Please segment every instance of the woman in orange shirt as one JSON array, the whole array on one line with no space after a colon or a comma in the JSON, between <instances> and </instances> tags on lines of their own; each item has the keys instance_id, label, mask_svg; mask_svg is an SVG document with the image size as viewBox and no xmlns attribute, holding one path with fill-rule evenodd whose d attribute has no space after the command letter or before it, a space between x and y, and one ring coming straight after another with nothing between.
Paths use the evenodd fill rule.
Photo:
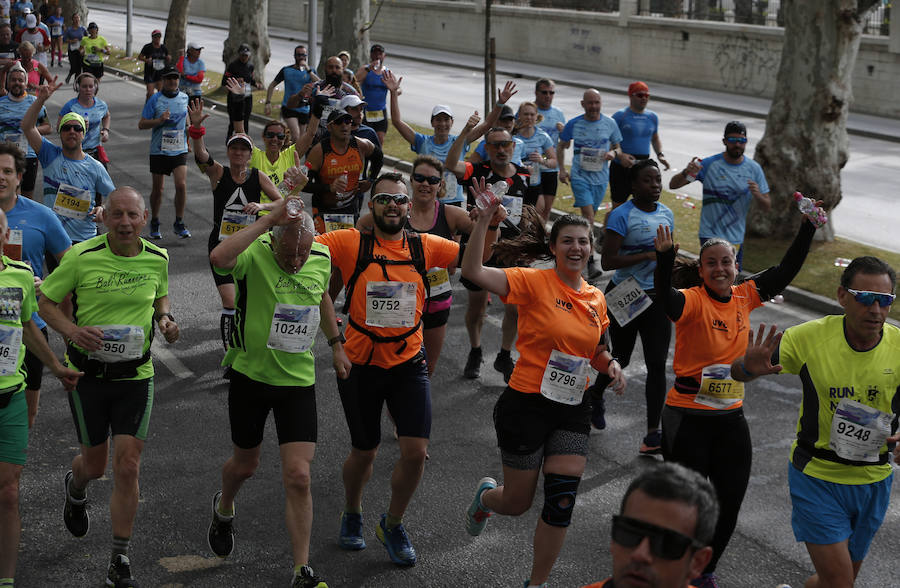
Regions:
<instances>
[{"instance_id":1,"label":"woman in orange shirt","mask_svg":"<svg viewBox=\"0 0 900 588\"><path fill-rule=\"evenodd\" d=\"M618 394L624 391L625 381L621 367L607 349L606 330L609 324L603 292L584 281L581 276L593 249L593 236L587 221L579 216L565 215L555 222L547 240L541 218L530 205L523 210L522 235L495 245L495 253L511 266L524 265L539 258L556 261L549 270L526 267L485 267L482 262L484 237L498 204L496 200L480 212L462 261L462 275L473 283L500 296L504 303L518 305L518 348L520 355L507 387L494 408L494 422L503 464L504 485L498 486L495 480L486 476L479 482L474 499L467 512L466 527L471 536L480 534L492 512L515 516L526 512L532 504L541 470L544 475L545 503L534 537L533 564L525 586L544 586L565 538L587 456L591 409L586 391L593 364L609 375ZM477 199L490 195L481 179L472 189Z\"/></svg>"},{"instance_id":2,"label":"woman in orange shirt","mask_svg":"<svg viewBox=\"0 0 900 588\"><path fill-rule=\"evenodd\" d=\"M749 429L742 410L743 384L730 378L730 363L745 354L750 330L750 312L785 289L802 267L817 228L805 217L797 236L780 263L735 285L738 272L733 245L721 238L710 239L702 245L698 263L681 265L672 276L676 249L669 226L659 225L656 238L657 264L654 282L656 292L668 317L676 326L674 363L675 383L668 393L662 415L662 451L665 460L680 463L708 478L715 488L721 508L712 544L713 556L702 575L691 582L699 588L718 588L714 570L734 530L751 471L752 451ZM673 279L684 282L685 289L672 288Z\"/></svg>"}]
</instances>

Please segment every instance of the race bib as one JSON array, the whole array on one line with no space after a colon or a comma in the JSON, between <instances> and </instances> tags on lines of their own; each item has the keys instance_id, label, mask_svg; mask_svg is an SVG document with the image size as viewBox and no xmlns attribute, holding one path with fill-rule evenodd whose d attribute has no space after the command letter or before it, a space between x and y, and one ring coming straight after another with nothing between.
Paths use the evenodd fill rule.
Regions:
<instances>
[{"instance_id":1,"label":"race bib","mask_svg":"<svg viewBox=\"0 0 900 588\"><path fill-rule=\"evenodd\" d=\"M598 172L603 170L606 160L605 158L607 151L602 149L584 147L580 149L580 168L585 171Z\"/></svg>"},{"instance_id":2,"label":"race bib","mask_svg":"<svg viewBox=\"0 0 900 588\"><path fill-rule=\"evenodd\" d=\"M443 174L443 178L445 187L445 192L444 199L456 199L459 191L458 188L458 181L456 175L452 172L445 170Z\"/></svg>"},{"instance_id":3,"label":"race bib","mask_svg":"<svg viewBox=\"0 0 900 588\"><path fill-rule=\"evenodd\" d=\"M51 28L51 36L57 37L62 35L62 26L60 25L53 25Z\"/></svg>"},{"instance_id":4,"label":"race bib","mask_svg":"<svg viewBox=\"0 0 900 588\"><path fill-rule=\"evenodd\" d=\"M3 133L3 140L16 145L24 154L27 154L29 145L24 133L20 132L9 132Z\"/></svg>"},{"instance_id":5,"label":"race bib","mask_svg":"<svg viewBox=\"0 0 900 588\"><path fill-rule=\"evenodd\" d=\"M93 53L85 53L85 59L88 63L93 64L98 64L102 61L100 55Z\"/></svg>"},{"instance_id":6,"label":"race bib","mask_svg":"<svg viewBox=\"0 0 900 588\"><path fill-rule=\"evenodd\" d=\"M0 376L14 375L17 371L19 354L21 350L23 328L19 327L0 325Z\"/></svg>"},{"instance_id":7,"label":"race bib","mask_svg":"<svg viewBox=\"0 0 900 588\"><path fill-rule=\"evenodd\" d=\"M320 320L319 306L303 306L278 303L275 307L266 348L292 353L302 353L308 351L313 344Z\"/></svg>"},{"instance_id":8,"label":"race bib","mask_svg":"<svg viewBox=\"0 0 900 588\"><path fill-rule=\"evenodd\" d=\"M879 462L879 452L890 433L892 415L885 413L856 401L845 398L841 400L835 411L831 428L829 446L839 457L849 460L875 463Z\"/></svg>"},{"instance_id":9,"label":"race bib","mask_svg":"<svg viewBox=\"0 0 900 588\"><path fill-rule=\"evenodd\" d=\"M152 62L152 68L155 70L162 70L165 66L165 60L163 59L153 59Z\"/></svg>"},{"instance_id":10,"label":"race bib","mask_svg":"<svg viewBox=\"0 0 900 588\"><path fill-rule=\"evenodd\" d=\"M430 269L426 275L429 285L429 298L434 298L440 295L451 291L452 287L450 283L449 271L445 268L434 267Z\"/></svg>"},{"instance_id":11,"label":"race bib","mask_svg":"<svg viewBox=\"0 0 900 588\"><path fill-rule=\"evenodd\" d=\"M545 397L556 402L569 405L576 405L581 403L584 391L587 387L589 370L589 359L566 354L557 350L553 350L545 368L541 383L541 394Z\"/></svg>"},{"instance_id":12,"label":"race bib","mask_svg":"<svg viewBox=\"0 0 900 588\"><path fill-rule=\"evenodd\" d=\"M144 333L142 327L135 325L96 325L97 328L103 331L103 335L100 349L90 353L90 357L106 363L115 363L139 358L143 355Z\"/></svg>"},{"instance_id":13,"label":"race bib","mask_svg":"<svg viewBox=\"0 0 900 588\"><path fill-rule=\"evenodd\" d=\"M523 197L504 195L502 198L502 203L507 211L507 217L514 225L518 225L521 219L523 201Z\"/></svg>"},{"instance_id":14,"label":"race bib","mask_svg":"<svg viewBox=\"0 0 900 588\"><path fill-rule=\"evenodd\" d=\"M225 211L223 214L218 240L221 241L253 223L257 217L255 214L245 214L241 212L237 212Z\"/></svg>"},{"instance_id":15,"label":"race bib","mask_svg":"<svg viewBox=\"0 0 900 588\"><path fill-rule=\"evenodd\" d=\"M184 133L178 129L171 129L167 130L163 130L161 138L161 150L164 152L174 152L179 153L184 151Z\"/></svg>"},{"instance_id":16,"label":"race bib","mask_svg":"<svg viewBox=\"0 0 900 588\"><path fill-rule=\"evenodd\" d=\"M23 231L19 229L9 229L9 238L6 244L3 248L3 254L13 260L22 261Z\"/></svg>"},{"instance_id":17,"label":"race bib","mask_svg":"<svg viewBox=\"0 0 900 588\"><path fill-rule=\"evenodd\" d=\"M652 301L633 277L629 277L606 294L607 303L609 312L613 315L620 326L624 326L652 305Z\"/></svg>"},{"instance_id":18,"label":"race bib","mask_svg":"<svg viewBox=\"0 0 900 588\"><path fill-rule=\"evenodd\" d=\"M54 203L53 209L58 215L74 219L86 219L91 209L92 193L87 190L75 187L64 183L60 183Z\"/></svg>"},{"instance_id":19,"label":"race bib","mask_svg":"<svg viewBox=\"0 0 900 588\"><path fill-rule=\"evenodd\" d=\"M374 123L379 122L385 119L384 110L379 110L375 111L366 111L366 121L370 123Z\"/></svg>"},{"instance_id":20,"label":"race bib","mask_svg":"<svg viewBox=\"0 0 900 588\"><path fill-rule=\"evenodd\" d=\"M391 281L389 282L368 282L366 286L366 325L378 327L411 327L415 325L416 298L417 284L412 282L405 282Z\"/></svg>"},{"instance_id":21,"label":"race bib","mask_svg":"<svg viewBox=\"0 0 900 588\"><path fill-rule=\"evenodd\" d=\"M342 229L353 228L355 225L355 219L353 214L323 214L323 220L325 225L326 233Z\"/></svg>"},{"instance_id":22,"label":"race bib","mask_svg":"<svg viewBox=\"0 0 900 588\"><path fill-rule=\"evenodd\" d=\"M76 41L71 41L68 43L68 47L69 51L78 51L81 45L80 40L74 40Z\"/></svg>"},{"instance_id":23,"label":"race bib","mask_svg":"<svg viewBox=\"0 0 900 588\"><path fill-rule=\"evenodd\" d=\"M703 368L700 388L695 399L696 403L718 409L727 408L744 398L744 384L730 378L730 364L714 364Z\"/></svg>"}]
</instances>

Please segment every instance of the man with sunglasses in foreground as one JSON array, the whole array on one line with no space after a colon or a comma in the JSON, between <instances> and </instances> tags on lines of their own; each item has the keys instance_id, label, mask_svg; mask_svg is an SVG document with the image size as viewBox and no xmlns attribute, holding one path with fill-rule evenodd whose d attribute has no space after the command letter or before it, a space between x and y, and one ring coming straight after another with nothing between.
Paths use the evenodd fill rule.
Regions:
<instances>
[{"instance_id":1,"label":"man with sunglasses in foreground","mask_svg":"<svg viewBox=\"0 0 900 588\"><path fill-rule=\"evenodd\" d=\"M823 586L852 586L874 536L884 520L890 498L892 478L891 450L900 464L900 435L897 431L900 412L900 369L896 369L900 350L900 329L885 322L895 297L896 271L877 257L865 256L854 259L842 273L836 296L845 314L832 315L798 325L776 335L774 325L766 335L761 327L754 343L752 331L745 356L732 363L731 374L735 380L748 381L762 375L781 373L800 374L803 385L803 396L797 428L797 438L792 444L788 476L793 509L791 522L796 540L805 542L816 573L804 584L808 588Z\"/></svg>"},{"instance_id":2,"label":"man with sunglasses in foreground","mask_svg":"<svg viewBox=\"0 0 900 588\"><path fill-rule=\"evenodd\" d=\"M701 245L712 237L721 237L731 242L737 251L736 258L738 269L742 267L743 245L746 226L746 218L751 204L754 200L767 212L771 207L769 189L763 170L757 162L744 156L748 139L745 125L738 121L731 121L726 124L722 141L725 147L724 152L702 159L695 156L684 169L670 179L669 188L673 190L683 187L696 179L703 183L703 195L699 233L699 240Z\"/></svg>"},{"instance_id":3,"label":"man with sunglasses in foreground","mask_svg":"<svg viewBox=\"0 0 900 588\"><path fill-rule=\"evenodd\" d=\"M613 516L610 548L613 564L613 577L604 581L591 584L583 588L623 588L652 586L656 588L687 588L691 579L700 575L712 556L712 549L709 545L714 533L718 512L715 492L710 482L694 471L675 463L662 463L643 472L631 482L622 501L619 515Z\"/></svg>"},{"instance_id":4,"label":"man with sunglasses in foreground","mask_svg":"<svg viewBox=\"0 0 900 588\"><path fill-rule=\"evenodd\" d=\"M334 268L340 270L346 289L345 313L349 308L349 324L344 349L352 364L349 374L338 373L338 387L353 446L343 466L345 505L341 518L339 546L347 550L361 550L367 546L363 537L362 502L363 489L371 474L381 437L381 407L386 403L396 425L401 456L393 468L390 503L376 527L376 536L385 546L392 561L399 566L415 566L417 556L403 525L402 518L422 477L431 427L430 384L424 352L421 319L427 292L427 270L434 267L446 268L458 259L459 243L430 234L416 234L404 230L410 204L406 182L399 173L384 173L374 182L369 203L374 225L372 234L363 234L354 228L333 231L317 236L315 240L328 246ZM497 235L496 226L505 215L502 206L485 238L486 243L494 243Z\"/></svg>"}]
</instances>

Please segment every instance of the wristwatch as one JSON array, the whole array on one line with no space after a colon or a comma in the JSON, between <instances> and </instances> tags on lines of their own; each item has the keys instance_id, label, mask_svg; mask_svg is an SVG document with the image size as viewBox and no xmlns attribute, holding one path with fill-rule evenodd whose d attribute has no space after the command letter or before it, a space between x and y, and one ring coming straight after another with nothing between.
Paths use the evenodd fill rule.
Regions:
<instances>
[{"instance_id":1,"label":"wristwatch","mask_svg":"<svg viewBox=\"0 0 900 588\"><path fill-rule=\"evenodd\" d=\"M163 313L161 313L156 316L156 322L159 322L160 318L167 317L170 321L177 322L175 318L171 313L167 312Z\"/></svg>"},{"instance_id":2,"label":"wristwatch","mask_svg":"<svg viewBox=\"0 0 900 588\"><path fill-rule=\"evenodd\" d=\"M342 344L346 342L346 338L345 338L343 333L340 333L336 336L328 339L327 343L329 347L333 347L335 343L339 342Z\"/></svg>"}]
</instances>

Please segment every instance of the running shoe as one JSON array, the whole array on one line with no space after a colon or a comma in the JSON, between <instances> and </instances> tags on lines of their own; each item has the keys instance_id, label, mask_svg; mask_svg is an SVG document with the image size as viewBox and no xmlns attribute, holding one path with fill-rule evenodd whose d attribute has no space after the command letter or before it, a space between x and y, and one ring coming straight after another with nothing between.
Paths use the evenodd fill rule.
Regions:
<instances>
[{"instance_id":1,"label":"running shoe","mask_svg":"<svg viewBox=\"0 0 900 588\"><path fill-rule=\"evenodd\" d=\"M79 538L84 536L88 533L90 526L89 518L86 507L87 498L77 499L73 498L69 492L69 487L70 481L73 477L73 473L70 469L65 476L64 481L65 502L64 513L64 521L67 528L72 535Z\"/></svg>"},{"instance_id":2,"label":"running shoe","mask_svg":"<svg viewBox=\"0 0 900 588\"><path fill-rule=\"evenodd\" d=\"M225 519L218 513L217 508L222 492L218 491L214 496L212 503L212 519L208 531L208 543L210 548L215 555L221 558L226 558L233 552L235 543L233 525L233 516Z\"/></svg>"},{"instance_id":3,"label":"running shoe","mask_svg":"<svg viewBox=\"0 0 900 588\"><path fill-rule=\"evenodd\" d=\"M480 375L481 364L483 360L482 357L482 350L479 346L478 348L471 348L464 368L464 377L468 379L477 379Z\"/></svg>"},{"instance_id":4,"label":"running shoe","mask_svg":"<svg viewBox=\"0 0 900 588\"><path fill-rule=\"evenodd\" d=\"M160 230L160 223L158 219L151 219L150 225L150 229L149 238L153 240L160 240L162 237Z\"/></svg>"},{"instance_id":5,"label":"running shoe","mask_svg":"<svg viewBox=\"0 0 900 588\"><path fill-rule=\"evenodd\" d=\"M132 577L130 566L130 562L127 556L122 554L116 554L113 558L109 565L107 578L105 583L107 587L118 588L136 588L138 585Z\"/></svg>"},{"instance_id":6,"label":"running shoe","mask_svg":"<svg viewBox=\"0 0 900 588\"><path fill-rule=\"evenodd\" d=\"M314 574L312 567L305 565L300 568L300 572L295 574L292 583L292 588L328 588L327 584Z\"/></svg>"},{"instance_id":7,"label":"running shoe","mask_svg":"<svg viewBox=\"0 0 900 588\"><path fill-rule=\"evenodd\" d=\"M398 524L391 529L387 529L386 524L386 514L383 514L379 523L376 529L376 536L380 542L384 545L388 552L390 558L395 564L403 566L412 566L416 564L417 558L416 553L402 524Z\"/></svg>"},{"instance_id":8,"label":"running shoe","mask_svg":"<svg viewBox=\"0 0 900 588\"><path fill-rule=\"evenodd\" d=\"M515 364L511 357L511 355L498 353L494 361L493 366L495 370L503 374L504 382L508 383L514 370Z\"/></svg>"},{"instance_id":9,"label":"running shoe","mask_svg":"<svg viewBox=\"0 0 900 588\"><path fill-rule=\"evenodd\" d=\"M362 535L363 524L361 513L348 513L342 510L341 519L339 545L342 549L349 550L361 550L366 548L366 543Z\"/></svg>"},{"instance_id":10,"label":"running shoe","mask_svg":"<svg viewBox=\"0 0 900 588\"><path fill-rule=\"evenodd\" d=\"M695 588L719 588L719 585L717 583L717 578L714 573L705 573L691 581L691 585Z\"/></svg>"},{"instance_id":11,"label":"running shoe","mask_svg":"<svg viewBox=\"0 0 900 588\"><path fill-rule=\"evenodd\" d=\"M486 525L488 519L492 513L481 502L481 496L486 490L496 488L497 486L496 480L490 477L485 477L480 480L473 500L466 512L466 530L472 536L476 536L480 535Z\"/></svg>"},{"instance_id":12,"label":"running shoe","mask_svg":"<svg viewBox=\"0 0 900 588\"><path fill-rule=\"evenodd\" d=\"M602 395L592 395L592 412L591 421L592 425L595 429L602 430L606 428L605 413L605 402Z\"/></svg>"},{"instance_id":13,"label":"running shoe","mask_svg":"<svg viewBox=\"0 0 900 588\"><path fill-rule=\"evenodd\" d=\"M643 439L639 452L642 455L656 455L661 453L661 430L658 429L647 434Z\"/></svg>"},{"instance_id":14,"label":"running shoe","mask_svg":"<svg viewBox=\"0 0 900 588\"><path fill-rule=\"evenodd\" d=\"M175 234L179 237L183 239L191 238L192 236L191 232L187 228L183 222L177 222L177 221L173 223L173 230Z\"/></svg>"}]
</instances>

